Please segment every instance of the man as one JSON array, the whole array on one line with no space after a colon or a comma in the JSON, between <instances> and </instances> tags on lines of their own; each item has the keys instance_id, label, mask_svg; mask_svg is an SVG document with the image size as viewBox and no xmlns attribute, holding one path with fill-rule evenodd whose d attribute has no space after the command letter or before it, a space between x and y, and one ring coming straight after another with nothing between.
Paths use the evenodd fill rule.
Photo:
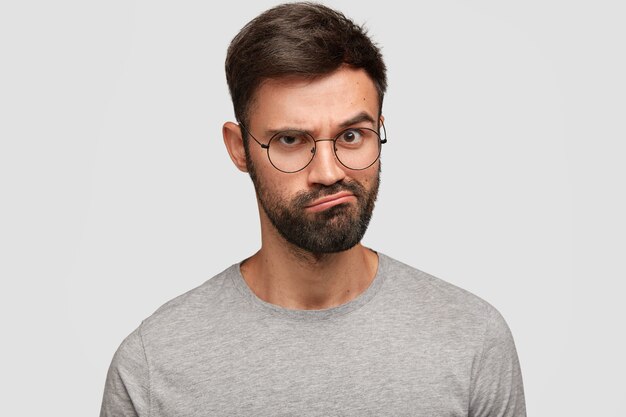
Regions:
<instances>
[{"instance_id":1,"label":"man","mask_svg":"<svg viewBox=\"0 0 626 417\"><path fill-rule=\"evenodd\" d=\"M101 416L198 416L219 415L254 416L525 416L525 408L520 369L512 337L504 320L492 306L465 291L360 245L373 211L379 185L381 147L386 143L382 106L387 73L379 50L358 26L336 11L312 3L291 3L270 9L246 25L230 44L226 61L227 78L238 123L225 122L222 136L235 167L249 174L256 190L263 242L256 254L161 307L122 343L115 355L107 377Z\"/></svg>"}]
</instances>

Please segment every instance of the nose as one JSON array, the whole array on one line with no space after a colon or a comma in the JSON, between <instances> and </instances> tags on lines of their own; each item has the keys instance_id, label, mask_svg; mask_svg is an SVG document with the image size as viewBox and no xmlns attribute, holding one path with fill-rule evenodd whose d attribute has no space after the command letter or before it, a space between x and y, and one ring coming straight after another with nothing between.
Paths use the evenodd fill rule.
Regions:
<instances>
[{"instance_id":1,"label":"nose","mask_svg":"<svg viewBox=\"0 0 626 417\"><path fill-rule=\"evenodd\" d=\"M337 159L333 150L334 142L331 140L318 140L316 146L315 155L309 167L309 172L308 179L311 184L321 184L327 186L329 186L345 178L346 175L343 167Z\"/></svg>"}]
</instances>

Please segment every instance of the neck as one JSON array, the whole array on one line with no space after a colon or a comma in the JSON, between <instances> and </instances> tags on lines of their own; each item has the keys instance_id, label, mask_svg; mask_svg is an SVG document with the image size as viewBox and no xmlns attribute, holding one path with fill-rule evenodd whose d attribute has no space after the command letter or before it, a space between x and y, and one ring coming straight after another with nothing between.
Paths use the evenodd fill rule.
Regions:
<instances>
[{"instance_id":1,"label":"neck","mask_svg":"<svg viewBox=\"0 0 626 417\"><path fill-rule=\"evenodd\" d=\"M276 234L270 237L263 233L263 243L261 249L241 265L241 273L250 288L261 300L290 309L309 310L327 309L346 303L360 295L368 288L375 276L378 266L378 255L360 244L346 251L328 254L314 254L295 247Z\"/></svg>"}]
</instances>

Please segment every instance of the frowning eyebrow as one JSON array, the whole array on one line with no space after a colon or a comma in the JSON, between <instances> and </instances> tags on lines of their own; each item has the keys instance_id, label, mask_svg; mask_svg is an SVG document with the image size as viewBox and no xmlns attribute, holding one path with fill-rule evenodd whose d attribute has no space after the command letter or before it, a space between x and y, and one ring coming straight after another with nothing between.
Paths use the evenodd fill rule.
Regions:
<instances>
[{"instance_id":1,"label":"frowning eyebrow","mask_svg":"<svg viewBox=\"0 0 626 417\"><path fill-rule=\"evenodd\" d=\"M353 117L340 123L338 127L342 129L364 122L368 122L375 126L376 124L375 120L371 115L364 111L362 111ZM269 137L273 136L280 132L291 131L301 131L312 135L311 131L297 127L286 126L276 129L271 129L266 131L265 134Z\"/></svg>"}]
</instances>

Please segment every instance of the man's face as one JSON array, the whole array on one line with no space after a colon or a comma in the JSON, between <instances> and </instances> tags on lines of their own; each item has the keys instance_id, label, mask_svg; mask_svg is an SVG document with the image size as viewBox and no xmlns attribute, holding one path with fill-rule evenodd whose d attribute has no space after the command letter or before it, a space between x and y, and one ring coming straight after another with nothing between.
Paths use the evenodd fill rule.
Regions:
<instances>
[{"instance_id":1,"label":"man's face","mask_svg":"<svg viewBox=\"0 0 626 417\"><path fill-rule=\"evenodd\" d=\"M379 186L380 161L365 170L352 170L345 167L337 160L330 141L318 142L314 159L304 170L294 173L284 173L273 167L268 159L266 151L250 138L246 155L248 169L256 190L258 202L262 210L261 219L264 227L272 227L288 242L305 251L316 254L340 252L351 248L360 242L370 221ZM292 79L270 80L262 84L256 94L248 128L261 143L267 144L273 133L277 131L297 129L309 132L315 138L331 139L347 127L358 127L378 130L378 94L372 81L364 71L343 67L331 74L314 80Z\"/></svg>"}]
</instances>

